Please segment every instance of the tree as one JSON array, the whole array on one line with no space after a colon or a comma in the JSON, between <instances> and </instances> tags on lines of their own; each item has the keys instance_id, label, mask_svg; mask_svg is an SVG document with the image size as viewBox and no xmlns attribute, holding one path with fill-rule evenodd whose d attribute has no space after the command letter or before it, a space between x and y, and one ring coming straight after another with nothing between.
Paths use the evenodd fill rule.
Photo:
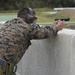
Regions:
<instances>
[{"instance_id":1,"label":"tree","mask_svg":"<svg viewBox=\"0 0 75 75\"><path fill-rule=\"evenodd\" d=\"M0 10L8 10L12 9L10 10L15 9L19 9L23 7L28 7L37 8L42 7L40 8L45 7L74 7L75 5L75 0L0 0Z\"/></svg>"}]
</instances>

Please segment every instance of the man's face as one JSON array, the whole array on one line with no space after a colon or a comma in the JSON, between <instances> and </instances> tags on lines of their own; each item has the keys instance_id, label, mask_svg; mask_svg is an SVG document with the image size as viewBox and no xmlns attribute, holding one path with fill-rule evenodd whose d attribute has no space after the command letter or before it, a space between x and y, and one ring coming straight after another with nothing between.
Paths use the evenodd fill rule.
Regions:
<instances>
[{"instance_id":1,"label":"man's face","mask_svg":"<svg viewBox=\"0 0 75 75\"><path fill-rule=\"evenodd\" d=\"M33 23L36 24L37 20L38 19L34 19Z\"/></svg>"}]
</instances>

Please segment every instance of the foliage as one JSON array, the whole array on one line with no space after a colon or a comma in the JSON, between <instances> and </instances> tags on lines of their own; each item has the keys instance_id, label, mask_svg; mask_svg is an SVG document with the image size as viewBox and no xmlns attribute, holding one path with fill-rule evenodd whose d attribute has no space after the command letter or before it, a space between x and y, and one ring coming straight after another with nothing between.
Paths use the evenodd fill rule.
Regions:
<instances>
[{"instance_id":1,"label":"foliage","mask_svg":"<svg viewBox=\"0 0 75 75\"><path fill-rule=\"evenodd\" d=\"M50 7L74 7L75 5L75 0L0 0L0 10L10 10L15 9L13 10L18 9L19 9L23 7L28 7L37 8Z\"/></svg>"},{"instance_id":2,"label":"foliage","mask_svg":"<svg viewBox=\"0 0 75 75\"><path fill-rule=\"evenodd\" d=\"M18 9L19 9L23 7L30 7L34 8L41 7L41 8L47 6L45 5L47 1L48 0L42 0L44 1L40 0L1 0L0 5L0 10L10 10L15 9L13 10Z\"/></svg>"},{"instance_id":3,"label":"foliage","mask_svg":"<svg viewBox=\"0 0 75 75\"><path fill-rule=\"evenodd\" d=\"M55 7L75 7L75 0L48 0L48 6Z\"/></svg>"}]
</instances>

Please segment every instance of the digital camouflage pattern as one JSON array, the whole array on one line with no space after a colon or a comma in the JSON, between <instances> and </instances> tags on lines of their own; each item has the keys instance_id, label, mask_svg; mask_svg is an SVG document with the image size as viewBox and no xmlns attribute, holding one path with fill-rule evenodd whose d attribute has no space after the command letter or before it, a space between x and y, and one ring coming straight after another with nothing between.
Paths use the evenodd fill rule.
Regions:
<instances>
[{"instance_id":1,"label":"digital camouflage pattern","mask_svg":"<svg viewBox=\"0 0 75 75\"><path fill-rule=\"evenodd\" d=\"M31 44L30 40L35 39L43 39L47 38L51 36L53 36L54 33L56 33L56 30L53 30L50 26L40 27L39 25L35 24L28 24L24 22L21 18L17 18L10 20L6 22L0 30L0 58L1 58L7 61L8 62L15 64L17 64L20 60L25 52Z\"/></svg>"}]
</instances>

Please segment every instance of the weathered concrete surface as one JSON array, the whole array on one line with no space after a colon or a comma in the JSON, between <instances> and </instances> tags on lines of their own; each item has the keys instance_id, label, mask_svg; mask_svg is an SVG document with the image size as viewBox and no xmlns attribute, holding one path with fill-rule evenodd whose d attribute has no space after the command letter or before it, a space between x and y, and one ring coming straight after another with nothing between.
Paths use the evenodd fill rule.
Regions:
<instances>
[{"instance_id":1,"label":"weathered concrete surface","mask_svg":"<svg viewBox=\"0 0 75 75\"><path fill-rule=\"evenodd\" d=\"M32 44L28 49L22 59L19 63L18 65L18 69L16 74L19 75L75 75L75 30L63 29L63 30L59 32L57 36L55 37L50 38L41 40L32 40ZM0 28L3 26L1 23Z\"/></svg>"},{"instance_id":2,"label":"weathered concrete surface","mask_svg":"<svg viewBox=\"0 0 75 75\"><path fill-rule=\"evenodd\" d=\"M50 38L41 40L32 40L32 44L26 52L22 59L19 63L18 66L17 75L75 75L75 30L63 29L63 30L59 32L57 36L55 37ZM0 26L1 29L2 25L2 23Z\"/></svg>"},{"instance_id":3,"label":"weathered concrete surface","mask_svg":"<svg viewBox=\"0 0 75 75\"><path fill-rule=\"evenodd\" d=\"M18 65L18 69L17 72L22 75L75 75L75 32L74 30L64 29L63 30L59 32L57 36L55 37L50 38L41 40L34 40L33 39L32 44L26 52L22 59L19 63Z\"/></svg>"}]
</instances>

